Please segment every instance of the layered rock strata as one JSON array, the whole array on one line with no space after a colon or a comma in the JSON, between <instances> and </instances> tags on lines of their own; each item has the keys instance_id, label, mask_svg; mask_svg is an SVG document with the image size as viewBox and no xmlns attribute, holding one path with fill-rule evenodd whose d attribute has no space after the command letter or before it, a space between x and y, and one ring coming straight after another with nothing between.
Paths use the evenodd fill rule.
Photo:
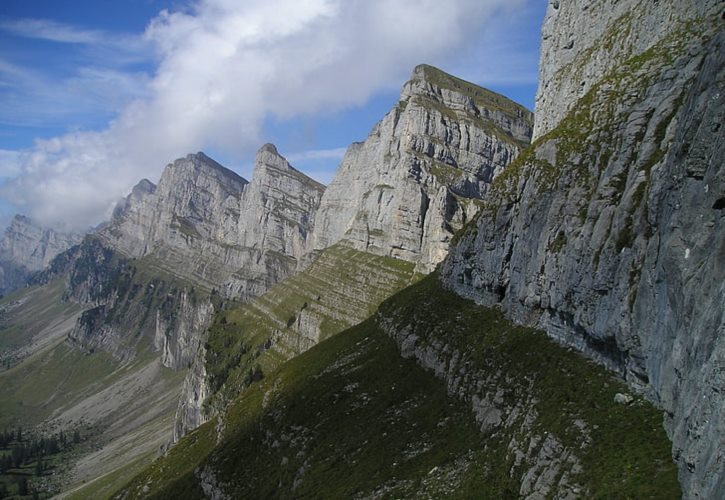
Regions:
<instances>
[{"instance_id":1,"label":"layered rock strata","mask_svg":"<svg viewBox=\"0 0 725 500\"><path fill-rule=\"evenodd\" d=\"M445 286L480 303L500 305L515 322L538 325L559 341L575 347L619 373L634 387L665 411L665 425L673 441L673 456L680 466L680 481L686 498L716 498L725 495L723 464L725 360L725 230L722 226L725 191L724 149L721 128L725 115L725 65L721 13L716 2L549 2L541 64L543 80L537 107L537 142L497 181L489 194L490 204L464 234L442 267ZM579 55L567 62L567 44L561 42L579 21L601 25L579 41ZM569 90L578 84L573 67L579 65L593 76L584 95ZM565 85L546 84L551 65L561 68L554 72ZM566 115L550 111L558 104L569 111ZM683 22L674 13L690 9ZM592 63L593 52L605 59ZM583 12L595 17L585 22Z\"/></svg>"},{"instance_id":2,"label":"layered rock strata","mask_svg":"<svg viewBox=\"0 0 725 500\"><path fill-rule=\"evenodd\" d=\"M323 249L341 240L348 240L356 249L418 263L422 271L429 271L445 256L452 235L473 216L492 179L529 143L532 129L532 114L524 108L497 94L446 74L427 65L415 67L410 81L403 88L399 103L377 124L364 142L351 144L335 177L323 196L311 240L312 250Z\"/></svg>"}]
</instances>

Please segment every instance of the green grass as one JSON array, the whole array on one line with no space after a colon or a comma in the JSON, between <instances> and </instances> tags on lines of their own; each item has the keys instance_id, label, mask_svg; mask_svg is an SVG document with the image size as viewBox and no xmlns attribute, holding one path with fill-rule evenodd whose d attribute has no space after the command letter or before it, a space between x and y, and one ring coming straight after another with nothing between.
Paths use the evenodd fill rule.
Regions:
<instances>
[{"instance_id":1,"label":"green grass","mask_svg":"<svg viewBox=\"0 0 725 500\"><path fill-rule=\"evenodd\" d=\"M323 340L369 317L383 300L418 278L412 263L388 257L384 257L358 251L343 244L338 244L322 252L310 268L276 285L267 292L249 303L218 313L207 333L206 350L206 368L217 403L210 399L209 405L218 404L217 409L233 398L251 382L251 374L258 365L264 374L271 372L282 362ZM303 321L305 326L300 326L299 321Z\"/></svg>"},{"instance_id":2,"label":"green grass","mask_svg":"<svg viewBox=\"0 0 725 500\"><path fill-rule=\"evenodd\" d=\"M103 352L98 352L88 355L61 341L57 346L34 357L0 374L0 426L33 425L39 424L56 410L77 401L90 390L104 386L113 375L119 364L110 355Z\"/></svg>"},{"instance_id":3,"label":"green grass","mask_svg":"<svg viewBox=\"0 0 725 500\"><path fill-rule=\"evenodd\" d=\"M556 343L540 331L511 325L499 311L483 308L442 289L435 274L395 295L381 306L378 315L325 341L289 361L241 394L222 417L200 427L123 489L132 499L146 494L152 498L202 498L197 471L212 471L216 481L232 498L349 498L374 494L392 498L516 498L522 476L532 464L515 465L510 443L516 439L525 451L532 437L552 435L579 460L583 470L571 479L583 487L587 498L679 498L675 467L670 458L670 445L661 426L662 415L640 397L630 406L613 403L614 394L628 389L604 369ZM461 399L450 398L443 383L412 360L400 358L397 344L378 325L385 318L386 326L416 334L421 345L438 346L438 355L444 359L458 350L460 363L472 378ZM511 416L514 408L524 410L511 423L481 432L471 413L469 398L471 389L503 394L498 406ZM525 426L526 415L535 417ZM584 422L584 432L574 422Z\"/></svg>"},{"instance_id":4,"label":"green grass","mask_svg":"<svg viewBox=\"0 0 725 500\"><path fill-rule=\"evenodd\" d=\"M590 432L591 444L576 452L582 462L583 472L577 479L589 490L590 498L679 498L676 468L670 457L670 444L662 427L662 414L639 396L632 406L615 404L612 399L617 392L628 392L627 386L603 368L572 351L557 344L540 331L511 325L500 311L477 306L442 288L435 275L430 277L401 292L381 306L380 316L394 318L399 327L410 325L423 344L444 341L449 353L456 350L463 354L465 361L483 369L483 375L493 370L506 376L494 380L491 391L505 390L504 398L514 402L533 396L537 402L535 406L538 416L533 426L534 431L552 433L565 445L577 450L581 447L582 433L574 423L577 419L585 422Z\"/></svg>"},{"instance_id":5,"label":"green grass","mask_svg":"<svg viewBox=\"0 0 725 500\"><path fill-rule=\"evenodd\" d=\"M84 486L74 491L66 496L69 500L85 500L90 498L97 500L112 498L113 493L150 465L157 456L156 449L143 455L133 460L122 467L100 477L96 479Z\"/></svg>"},{"instance_id":6,"label":"green grass","mask_svg":"<svg viewBox=\"0 0 725 500\"><path fill-rule=\"evenodd\" d=\"M79 306L72 302L63 301L64 284L62 279L58 279L43 287L34 287L21 290L5 297L0 302L0 361L12 354L12 352L30 343L34 335L39 333L62 318L70 317L80 310Z\"/></svg>"}]
</instances>

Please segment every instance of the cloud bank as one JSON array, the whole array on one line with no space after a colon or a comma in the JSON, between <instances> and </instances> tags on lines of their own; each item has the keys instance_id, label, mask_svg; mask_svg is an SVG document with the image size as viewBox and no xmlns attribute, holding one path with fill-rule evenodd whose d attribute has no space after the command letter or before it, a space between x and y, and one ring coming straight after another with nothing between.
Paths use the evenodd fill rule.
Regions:
<instances>
[{"instance_id":1,"label":"cloud bank","mask_svg":"<svg viewBox=\"0 0 725 500\"><path fill-rule=\"evenodd\" d=\"M38 140L32 150L17 154L3 153L3 171L17 174L0 187L1 196L42 223L75 228L97 223L107 217L116 201L143 176L156 180L164 164L191 151L212 148L240 158L260 146L263 123L268 116L280 119L326 112L364 103L376 91L400 86L414 65L423 62L438 62L454 54L483 31L487 23L506 10L520 7L525 1L497 0L281 0L273 1L200 0L185 12L162 11L148 26L138 46L151 46L159 65L151 78L125 79L113 74L110 81L135 82L143 86L103 131L78 131L48 140ZM35 36L64 43L94 43L100 36L97 32L72 30L51 22L16 22L9 28L24 36Z\"/></svg>"}]
</instances>

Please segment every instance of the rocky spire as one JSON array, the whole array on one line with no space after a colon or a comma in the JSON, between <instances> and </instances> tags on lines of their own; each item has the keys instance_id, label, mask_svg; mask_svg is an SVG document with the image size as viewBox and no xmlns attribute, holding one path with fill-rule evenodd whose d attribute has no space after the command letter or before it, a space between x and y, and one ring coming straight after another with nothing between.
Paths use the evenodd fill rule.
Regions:
<instances>
[{"instance_id":1,"label":"rocky spire","mask_svg":"<svg viewBox=\"0 0 725 500\"><path fill-rule=\"evenodd\" d=\"M504 97L426 65L414 68L410 81L404 84L399 103L373 128L366 141L349 147L334 179L326 191L315 224L311 246L313 250L321 249L346 239L358 249L418 262L422 270L431 270L446 254L450 238L477 210L474 200L484 197L488 184L528 143L532 128L532 113Z\"/></svg>"}]
</instances>

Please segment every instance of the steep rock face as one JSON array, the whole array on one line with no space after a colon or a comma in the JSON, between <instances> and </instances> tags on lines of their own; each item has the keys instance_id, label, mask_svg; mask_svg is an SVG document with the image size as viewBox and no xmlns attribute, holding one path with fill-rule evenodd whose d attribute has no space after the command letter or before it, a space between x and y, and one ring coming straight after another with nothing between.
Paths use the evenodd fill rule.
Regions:
<instances>
[{"instance_id":1,"label":"steep rock face","mask_svg":"<svg viewBox=\"0 0 725 500\"><path fill-rule=\"evenodd\" d=\"M185 382L184 390L177 413L175 441L213 416L221 414L228 403L248 386L257 366L265 374L272 373L281 363L298 355L324 340L368 318L382 301L417 278L412 263L358 251L345 244L339 244L322 251L308 268L277 284L265 293L247 303L219 314L207 332L206 347L200 349Z\"/></svg>"},{"instance_id":2,"label":"steep rock face","mask_svg":"<svg viewBox=\"0 0 725 500\"><path fill-rule=\"evenodd\" d=\"M532 114L504 97L458 79L429 66L418 66L403 89L400 101L373 130L365 142L350 146L334 179L324 194L316 219L311 244L312 250L321 250L345 238L359 250L396 257L420 264L421 269L429 271L445 256L451 236L470 218L477 208L474 200L482 197L492 179L527 145L531 134Z\"/></svg>"},{"instance_id":3,"label":"steep rock face","mask_svg":"<svg viewBox=\"0 0 725 500\"><path fill-rule=\"evenodd\" d=\"M131 257L150 256L161 269L209 290L217 288L229 295L245 300L258 294L296 269L298 259L302 256L314 213L319 203L324 187L291 167L272 145L265 145L258 153L251 184L201 153L182 158L167 166L157 187L146 180L141 181L118 207L111 224L99 234L108 245Z\"/></svg>"},{"instance_id":4,"label":"steep rock face","mask_svg":"<svg viewBox=\"0 0 725 500\"><path fill-rule=\"evenodd\" d=\"M87 283L71 284L71 293L77 301L99 306L79 326L76 336L89 345L107 346L121 357L130 356L117 350L124 332L105 323L114 321L110 315L114 309L131 307L141 299L117 288L128 284L117 281L127 270L131 280L140 267L147 282L149 297L155 297L158 290L173 287L173 299L167 298L154 305L159 309L149 309L144 301L144 312L134 319L143 318L143 324L123 325L128 331L152 328L153 333L149 334L167 366L176 368L189 366L196 353L204 330L213 312L208 292L217 289L244 301L258 294L297 269L297 259L302 256L314 213L324 188L313 180L293 169L272 145L266 145L259 152L251 184L201 153L186 156L167 166L157 186L143 179L117 207L112 222L97 234L103 249L95 249L98 253L118 252L124 262L113 276L105 276L101 265L97 274L78 260L72 268L72 277L81 270ZM99 297L88 297L85 290L105 290ZM98 287L98 280L111 288Z\"/></svg>"},{"instance_id":5,"label":"steep rock face","mask_svg":"<svg viewBox=\"0 0 725 500\"><path fill-rule=\"evenodd\" d=\"M212 160L201 152L177 160L166 167L157 187L143 179L116 209L113 221L98 234L111 247L130 257L153 255L165 270L210 289L220 284L240 263L239 252L222 244L233 241L240 214L238 209L241 195L247 181Z\"/></svg>"},{"instance_id":6,"label":"steep rock face","mask_svg":"<svg viewBox=\"0 0 725 500\"><path fill-rule=\"evenodd\" d=\"M550 0L542 28L541 51L541 63L539 67L539 86L536 99L536 117L533 138L538 138L553 129L566 115L579 98L585 95L605 74L631 57L645 51L684 22L696 20L705 16L719 4L720 0L675 1L621 0L569 1Z\"/></svg>"},{"instance_id":7,"label":"steep rock face","mask_svg":"<svg viewBox=\"0 0 725 500\"><path fill-rule=\"evenodd\" d=\"M235 235L235 245L244 249L246 258L233 275L226 279L224 286L225 294L236 297L250 298L258 295L274 284L293 273L297 269L306 249L306 244L325 187L293 168L272 144L266 144L258 152L251 182L242 195L239 209L241 214Z\"/></svg>"},{"instance_id":8,"label":"steep rock face","mask_svg":"<svg viewBox=\"0 0 725 500\"><path fill-rule=\"evenodd\" d=\"M665 410L665 425L673 441L673 455L680 467L680 482L687 498L716 498L725 495L722 440L725 435L724 399L725 323L722 306L725 301L725 232L722 215L725 205L722 126L724 115L725 77L720 12L715 8L696 22L678 24L669 15L675 2L618 2L631 7L624 15L631 17L630 34L621 53L637 48L630 40L649 39L650 19L666 19L657 42L593 83L584 97L565 106L572 111L557 124L556 113L537 130L553 128L493 184L489 205L452 250L442 269L446 286L483 304L499 304L514 321L542 326L552 336L583 351L623 375L630 384ZM614 2L569 2L578 6L595 5L603 12L618 11L622 7ZM713 2L682 2L698 13ZM592 47L606 46L609 40L606 34L591 40ZM544 49L542 67L559 52ZM552 25L546 29L566 33L567 26ZM618 29L621 17L615 17L610 28ZM548 98L559 99L557 87ZM544 118L537 108L537 121Z\"/></svg>"},{"instance_id":9,"label":"steep rock face","mask_svg":"<svg viewBox=\"0 0 725 500\"><path fill-rule=\"evenodd\" d=\"M17 214L6 229L3 237L0 241L0 294L10 291L22 285L31 272L40 270L46 267L56 255L79 243L83 236L79 233L65 233L42 227L27 217Z\"/></svg>"},{"instance_id":10,"label":"steep rock face","mask_svg":"<svg viewBox=\"0 0 725 500\"><path fill-rule=\"evenodd\" d=\"M212 297L190 284L150 269L145 260L130 259L107 247L98 238L88 237L84 242L57 257L41 279L48 280L60 275L66 275L65 299L79 304L85 308L68 338L81 348L88 351L102 349L122 361L132 360L145 346L151 346L161 354L161 361L164 366L177 370L189 367L214 310Z\"/></svg>"}]
</instances>

